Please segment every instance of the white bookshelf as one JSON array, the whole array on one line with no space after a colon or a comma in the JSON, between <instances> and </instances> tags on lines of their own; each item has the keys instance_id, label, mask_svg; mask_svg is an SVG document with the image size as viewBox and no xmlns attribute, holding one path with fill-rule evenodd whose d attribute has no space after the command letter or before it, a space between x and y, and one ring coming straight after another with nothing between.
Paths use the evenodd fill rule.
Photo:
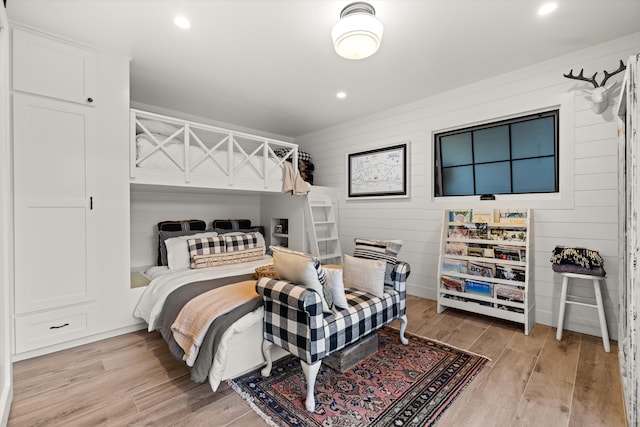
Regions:
<instances>
[{"instance_id":1,"label":"white bookshelf","mask_svg":"<svg viewBox=\"0 0 640 427\"><path fill-rule=\"evenodd\" d=\"M438 299L438 314L450 307L520 323L524 325L524 332L527 336L533 326L534 302L531 296L530 277L530 248L531 210L485 210L474 215L473 209L466 210L444 210L438 276L437 301Z\"/></svg>"}]
</instances>

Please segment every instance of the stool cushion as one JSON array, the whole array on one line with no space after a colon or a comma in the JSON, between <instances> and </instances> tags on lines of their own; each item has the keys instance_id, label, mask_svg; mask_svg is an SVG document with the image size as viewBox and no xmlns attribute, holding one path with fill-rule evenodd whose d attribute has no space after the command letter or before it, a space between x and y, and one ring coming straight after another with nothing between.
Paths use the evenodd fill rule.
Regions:
<instances>
[{"instance_id":1,"label":"stool cushion","mask_svg":"<svg viewBox=\"0 0 640 427\"><path fill-rule=\"evenodd\" d=\"M563 273L561 272L589 275L601 277L605 277L606 273L603 267L586 268L578 265L572 264L552 264L552 270L556 272Z\"/></svg>"}]
</instances>

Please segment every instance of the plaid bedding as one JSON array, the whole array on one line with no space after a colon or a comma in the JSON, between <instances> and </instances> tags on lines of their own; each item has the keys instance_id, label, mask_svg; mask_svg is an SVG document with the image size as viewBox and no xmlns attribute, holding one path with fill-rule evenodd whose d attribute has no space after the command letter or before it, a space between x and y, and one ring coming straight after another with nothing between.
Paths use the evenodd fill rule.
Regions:
<instances>
[{"instance_id":1,"label":"plaid bedding","mask_svg":"<svg viewBox=\"0 0 640 427\"><path fill-rule=\"evenodd\" d=\"M349 307L345 309L336 309L330 314L323 314L321 301L319 295L311 289L285 281L264 277L258 280L255 290L264 298L265 315L264 338L311 364L346 346L373 331L404 315L406 310L406 281L410 272L409 264L399 261L392 272L392 285L385 285L384 297L380 298L364 292L353 289L344 290Z\"/></svg>"}]
</instances>

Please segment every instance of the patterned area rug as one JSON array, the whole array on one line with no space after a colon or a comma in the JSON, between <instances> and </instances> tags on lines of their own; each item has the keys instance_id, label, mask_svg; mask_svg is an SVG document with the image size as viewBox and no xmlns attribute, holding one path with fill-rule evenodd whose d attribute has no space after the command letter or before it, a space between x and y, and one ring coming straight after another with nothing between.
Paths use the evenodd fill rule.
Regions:
<instances>
[{"instance_id":1,"label":"patterned area rug","mask_svg":"<svg viewBox=\"0 0 640 427\"><path fill-rule=\"evenodd\" d=\"M485 364L488 359L427 339L407 334L410 342L406 347L398 341L398 331L387 327L379 329L379 349L377 353L362 361L349 371L341 373L323 365L317 377L315 389L316 406L314 414L304 408L306 385L299 360L290 355L274 363L271 376L265 379L261 376L259 370L229 381L230 386L246 399L255 411L271 426L306 426L338 427L361 426L432 426Z\"/></svg>"}]
</instances>

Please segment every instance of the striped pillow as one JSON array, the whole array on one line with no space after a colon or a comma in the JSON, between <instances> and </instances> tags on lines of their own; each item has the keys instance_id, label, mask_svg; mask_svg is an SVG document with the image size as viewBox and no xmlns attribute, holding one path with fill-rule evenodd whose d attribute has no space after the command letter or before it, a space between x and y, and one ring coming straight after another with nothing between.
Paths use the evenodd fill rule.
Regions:
<instances>
[{"instance_id":1,"label":"striped pillow","mask_svg":"<svg viewBox=\"0 0 640 427\"><path fill-rule=\"evenodd\" d=\"M226 245L226 251L229 252L250 249L254 248L258 246L258 238L257 233L247 233L245 234L241 234L225 235L221 236L225 239Z\"/></svg>"},{"instance_id":2,"label":"striped pillow","mask_svg":"<svg viewBox=\"0 0 640 427\"><path fill-rule=\"evenodd\" d=\"M392 284L391 274L398 260L398 254L402 245L402 240L374 240L354 238L355 248L353 253L353 257L377 260L384 260L386 264L385 278L384 282L388 284Z\"/></svg>"}]
</instances>

